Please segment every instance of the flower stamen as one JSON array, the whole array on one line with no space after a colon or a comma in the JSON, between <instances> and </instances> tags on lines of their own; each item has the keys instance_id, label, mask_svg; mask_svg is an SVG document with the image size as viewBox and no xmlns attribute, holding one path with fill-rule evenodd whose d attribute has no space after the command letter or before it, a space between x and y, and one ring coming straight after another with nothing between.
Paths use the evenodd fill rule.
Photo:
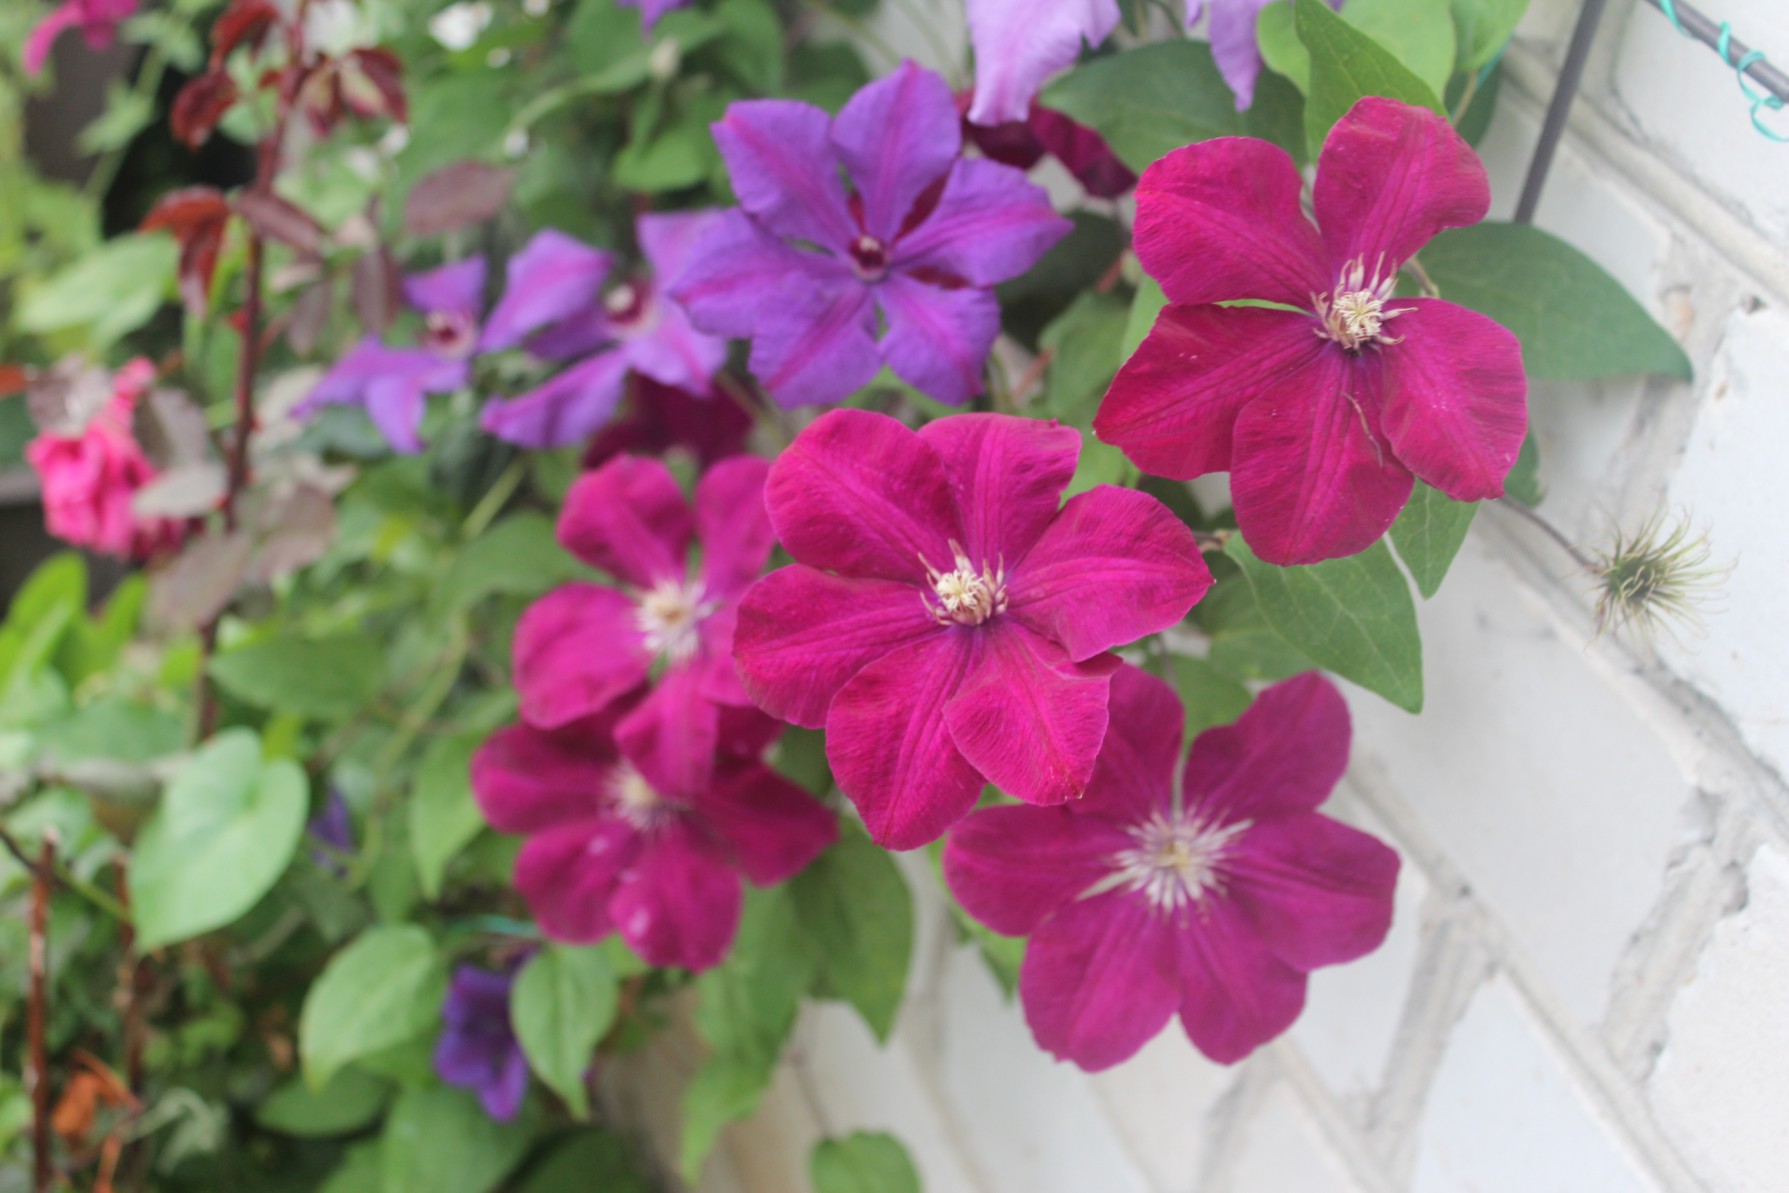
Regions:
<instances>
[{"instance_id":1,"label":"flower stamen","mask_svg":"<svg viewBox=\"0 0 1789 1193\"><path fill-rule=\"evenodd\" d=\"M1396 287L1396 270L1382 279L1379 275L1383 262L1382 254L1370 275L1365 268L1364 257L1355 259L1345 267L1333 291L1313 296L1313 303L1323 326L1317 329L1318 336L1332 340L1354 353L1367 343L1397 344L1402 338L1385 334L1386 322L1414 308L1386 308Z\"/></svg>"},{"instance_id":2,"label":"flower stamen","mask_svg":"<svg viewBox=\"0 0 1789 1193\"><path fill-rule=\"evenodd\" d=\"M685 661L695 652L700 642L698 630L701 621L719 604L707 599L703 586L698 582L687 584L666 577L640 596L635 618L649 652L661 656L671 665Z\"/></svg>"},{"instance_id":3,"label":"flower stamen","mask_svg":"<svg viewBox=\"0 0 1789 1193\"><path fill-rule=\"evenodd\" d=\"M624 762L614 773L610 790L616 814L633 828L643 832L656 828L672 818L678 810L677 806L660 795L637 770Z\"/></svg>"},{"instance_id":4,"label":"flower stamen","mask_svg":"<svg viewBox=\"0 0 1789 1193\"><path fill-rule=\"evenodd\" d=\"M952 539L948 544L953 552L955 567L951 572L941 572L921 559L938 604L928 606L941 625L955 624L969 626L981 625L997 613L1006 611L1007 601L1003 561L991 568L985 565L978 572L959 543Z\"/></svg>"},{"instance_id":5,"label":"flower stamen","mask_svg":"<svg viewBox=\"0 0 1789 1193\"><path fill-rule=\"evenodd\" d=\"M1155 909L1172 914L1184 906L1202 901L1208 893L1222 890L1224 879L1222 864L1233 844L1253 823L1247 820L1219 824L1189 812L1175 815L1157 811L1150 819L1127 830L1138 844L1110 858L1120 886L1142 893Z\"/></svg>"}]
</instances>

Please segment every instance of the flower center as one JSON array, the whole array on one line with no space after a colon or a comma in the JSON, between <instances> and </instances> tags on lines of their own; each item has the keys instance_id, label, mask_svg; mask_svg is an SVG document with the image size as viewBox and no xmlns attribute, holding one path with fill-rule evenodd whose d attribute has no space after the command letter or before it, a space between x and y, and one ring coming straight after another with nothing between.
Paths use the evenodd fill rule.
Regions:
<instances>
[{"instance_id":1,"label":"flower center","mask_svg":"<svg viewBox=\"0 0 1789 1193\"><path fill-rule=\"evenodd\" d=\"M694 653L700 643L698 628L703 618L713 611L713 603L705 601L705 593L700 583L684 584L669 578L660 581L640 596L636 613L636 623L644 637L647 650L673 664L684 661Z\"/></svg>"},{"instance_id":2,"label":"flower center","mask_svg":"<svg viewBox=\"0 0 1789 1193\"><path fill-rule=\"evenodd\" d=\"M631 826L640 831L647 831L658 826L676 814L677 807L658 793L636 769L623 762L614 774L611 790L617 814Z\"/></svg>"},{"instance_id":3,"label":"flower center","mask_svg":"<svg viewBox=\"0 0 1789 1193\"><path fill-rule=\"evenodd\" d=\"M623 337L637 334L647 329L653 319L650 288L642 283L627 281L610 290L602 297L602 306L612 328Z\"/></svg>"},{"instance_id":4,"label":"flower center","mask_svg":"<svg viewBox=\"0 0 1789 1193\"><path fill-rule=\"evenodd\" d=\"M1396 272L1383 279L1378 277L1378 264L1371 276L1365 271L1364 258L1357 258L1344 269L1333 291L1313 298L1317 312L1323 323L1317 334L1337 342L1349 351L1357 351L1367 343L1396 344L1401 338L1385 334L1384 329L1386 322L1412 308L1387 308L1385 304L1392 296L1396 283Z\"/></svg>"},{"instance_id":5,"label":"flower center","mask_svg":"<svg viewBox=\"0 0 1789 1193\"><path fill-rule=\"evenodd\" d=\"M1222 863L1232 845L1253 823L1247 820L1223 824L1208 822L1193 814L1156 813L1148 820L1127 830L1137 844L1111 858L1120 885L1144 894L1154 908L1171 913L1188 904L1200 901L1207 892L1220 889L1223 882Z\"/></svg>"},{"instance_id":6,"label":"flower center","mask_svg":"<svg viewBox=\"0 0 1789 1193\"><path fill-rule=\"evenodd\" d=\"M428 312L425 317L424 345L439 356L455 359L462 359L470 355L475 345L477 328L475 319L467 312L438 310Z\"/></svg>"},{"instance_id":7,"label":"flower center","mask_svg":"<svg viewBox=\"0 0 1789 1193\"><path fill-rule=\"evenodd\" d=\"M865 281L878 281L886 275L890 261L889 251L882 241L867 234L862 234L852 244L849 250L854 272Z\"/></svg>"},{"instance_id":8,"label":"flower center","mask_svg":"<svg viewBox=\"0 0 1789 1193\"><path fill-rule=\"evenodd\" d=\"M979 625L1007 607L1003 564L991 569L986 565L978 572L958 543L954 539L950 543L956 567L951 572L941 572L927 564L926 570L937 604L927 606L940 624Z\"/></svg>"}]
</instances>

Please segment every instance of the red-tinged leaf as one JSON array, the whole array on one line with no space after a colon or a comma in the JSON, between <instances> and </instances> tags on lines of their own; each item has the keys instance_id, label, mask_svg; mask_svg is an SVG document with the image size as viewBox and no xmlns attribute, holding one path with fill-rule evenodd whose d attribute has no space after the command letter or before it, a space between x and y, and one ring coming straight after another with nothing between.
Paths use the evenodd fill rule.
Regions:
<instances>
[{"instance_id":1,"label":"red-tinged leaf","mask_svg":"<svg viewBox=\"0 0 1789 1193\"><path fill-rule=\"evenodd\" d=\"M397 267L388 249L381 247L363 254L356 262L353 270L352 291L353 305L365 332L372 335L382 335L396 315L401 303L401 284Z\"/></svg>"},{"instance_id":2,"label":"red-tinged leaf","mask_svg":"<svg viewBox=\"0 0 1789 1193\"><path fill-rule=\"evenodd\" d=\"M211 65L213 69L219 68L229 53L242 44L254 48L282 18L279 9L269 0L233 0L212 26L212 47Z\"/></svg>"},{"instance_id":3,"label":"red-tinged leaf","mask_svg":"<svg viewBox=\"0 0 1789 1193\"><path fill-rule=\"evenodd\" d=\"M418 236L432 236L489 220L497 215L508 200L515 177L513 170L473 160L451 163L427 175L412 188L405 201L404 218L406 232Z\"/></svg>"},{"instance_id":4,"label":"red-tinged leaf","mask_svg":"<svg viewBox=\"0 0 1789 1193\"><path fill-rule=\"evenodd\" d=\"M294 352L301 356L309 356L320 343L332 307L333 289L330 279L326 277L304 289L293 302L285 330L287 340Z\"/></svg>"},{"instance_id":5,"label":"red-tinged leaf","mask_svg":"<svg viewBox=\"0 0 1789 1193\"><path fill-rule=\"evenodd\" d=\"M152 624L174 631L195 629L211 620L227 606L246 578L254 543L249 535L240 531L227 534L213 534L193 539L171 564L152 575L147 613Z\"/></svg>"},{"instance_id":6,"label":"red-tinged leaf","mask_svg":"<svg viewBox=\"0 0 1789 1193\"><path fill-rule=\"evenodd\" d=\"M339 63L333 60L326 59L306 73L288 76L282 83L282 89L292 87L293 101L303 113L318 137L327 137L346 113Z\"/></svg>"},{"instance_id":7,"label":"red-tinged leaf","mask_svg":"<svg viewBox=\"0 0 1789 1193\"><path fill-rule=\"evenodd\" d=\"M180 246L179 287L184 304L195 317L204 315L210 286L231 209L220 193L212 187L196 186L174 191L161 199L145 218L141 226L143 231L168 230L175 236Z\"/></svg>"},{"instance_id":8,"label":"red-tinged leaf","mask_svg":"<svg viewBox=\"0 0 1789 1193\"><path fill-rule=\"evenodd\" d=\"M342 98L356 115L362 118L385 116L400 123L408 122L407 100L402 81L402 63L395 54L382 48L365 48L351 52L344 61L342 72Z\"/></svg>"},{"instance_id":9,"label":"red-tinged leaf","mask_svg":"<svg viewBox=\"0 0 1789 1193\"><path fill-rule=\"evenodd\" d=\"M236 197L236 208L255 233L267 239L279 242L307 255L318 253L322 242L322 229L310 215L289 201L269 190L246 190Z\"/></svg>"},{"instance_id":10,"label":"red-tinged leaf","mask_svg":"<svg viewBox=\"0 0 1789 1193\"><path fill-rule=\"evenodd\" d=\"M32 371L22 366L4 363L0 363L0 397L13 395L24 392L31 386Z\"/></svg>"},{"instance_id":11,"label":"red-tinged leaf","mask_svg":"<svg viewBox=\"0 0 1789 1193\"><path fill-rule=\"evenodd\" d=\"M160 471L165 472L204 461L210 457L212 441L203 410L183 392L168 388L154 388L137 408L135 420L136 435L151 463Z\"/></svg>"},{"instance_id":12,"label":"red-tinged leaf","mask_svg":"<svg viewBox=\"0 0 1789 1193\"><path fill-rule=\"evenodd\" d=\"M175 97L170 114L170 124L175 137L192 150L198 149L211 135L218 123L239 98L238 90L232 79L220 69L213 69L190 80Z\"/></svg>"},{"instance_id":13,"label":"red-tinged leaf","mask_svg":"<svg viewBox=\"0 0 1789 1193\"><path fill-rule=\"evenodd\" d=\"M149 212L140 225L141 231L170 230L180 237L194 228L208 223L227 219L231 209L220 191L210 186L193 186L175 190L162 197Z\"/></svg>"},{"instance_id":14,"label":"red-tinged leaf","mask_svg":"<svg viewBox=\"0 0 1789 1193\"><path fill-rule=\"evenodd\" d=\"M247 518L250 524L264 535L247 569L247 578L254 582L268 583L289 575L317 560L327 550L335 535L336 524L334 504L329 494L310 484L301 483L280 498L252 500L248 503Z\"/></svg>"},{"instance_id":15,"label":"red-tinged leaf","mask_svg":"<svg viewBox=\"0 0 1789 1193\"><path fill-rule=\"evenodd\" d=\"M226 492L227 478L224 466L211 460L174 468L161 474L134 493L131 504L133 512L140 518L164 517L182 519L203 516L218 508Z\"/></svg>"}]
</instances>

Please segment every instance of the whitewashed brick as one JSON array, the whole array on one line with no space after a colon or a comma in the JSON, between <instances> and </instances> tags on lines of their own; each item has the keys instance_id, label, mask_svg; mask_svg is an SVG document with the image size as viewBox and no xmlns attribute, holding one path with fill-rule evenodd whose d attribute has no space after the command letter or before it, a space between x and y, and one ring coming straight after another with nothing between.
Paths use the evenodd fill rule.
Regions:
<instances>
[{"instance_id":1,"label":"whitewashed brick","mask_svg":"<svg viewBox=\"0 0 1789 1193\"><path fill-rule=\"evenodd\" d=\"M1499 977L1482 988L1452 1035L1421 1120L1413 1193L1658 1193L1659 1185L1643 1171L1610 1124L1595 1109L1512 986Z\"/></svg>"},{"instance_id":2,"label":"whitewashed brick","mask_svg":"<svg viewBox=\"0 0 1789 1193\"><path fill-rule=\"evenodd\" d=\"M1176 1021L1128 1062L1088 1078L1094 1095L1114 1130L1147 1178L1154 1193L1193 1193L1211 1144L1205 1120L1212 1110L1235 1086L1240 1069L1216 1064L1198 1053Z\"/></svg>"},{"instance_id":3,"label":"whitewashed brick","mask_svg":"<svg viewBox=\"0 0 1789 1193\"><path fill-rule=\"evenodd\" d=\"M1769 845L1757 851L1748 869L1746 906L1719 924L1693 975L1677 997L1668 1019L1669 1037L1652 1076L1651 1093L1658 1112L1696 1168L1721 1193L1772 1193L1783 1188L1789 1141L1789 1019L1784 1012L1785 991L1789 991L1789 855Z\"/></svg>"},{"instance_id":4,"label":"whitewashed brick","mask_svg":"<svg viewBox=\"0 0 1789 1193\"><path fill-rule=\"evenodd\" d=\"M1782 512L1789 504L1789 472L1782 467L1781 450L1789 441L1789 318L1772 310L1734 314L1727 322L1725 339L1709 377L1691 437L1670 490L1670 501L1707 527L1718 560L1738 561L1721 599L1706 613L1707 636L1684 635L1681 642L1664 641L1663 650L1673 667L1724 707L1749 745L1782 773L1789 774L1789 635L1789 536L1783 533Z\"/></svg>"},{"instance_id":5,"label":"whitewashed brick","mask_svg":"<svg viewBox=\"0 0 1789 1193\"><path fill-rule=\"evenodd\" d=\"M808 1100L795 1066L786 1060L779 1068L753 1116L728 1126L722 1140L738 1183L749 1193L804 1193L809 1188L808 1159L814 1145L828 1132Z\"/></svg>"},{"instance_id":6,"label":"whitewashed brick","mask_svg":"<svg viewBox=\"0 0 1789 1193\"><path fill-rule=\"evenodd\" d=\"M1640 714L1643 693L1566 630L1476 536L1468 541L1440 594L1420 608L1427 698L1424 714L1415 718L1366 693L1355 692L1356 760L1369 758L1478 893L1508 926L1575 1015L1594 1023L1604 1011L1615 962L1656 899L1666 859L1683 832L1682 814L1693 789L1660 737L1662 726Z\"/></svg>"},{"instance_id":7,"label":"whitewashed brick","mask_svg":"<svg viewBox=\"0 0 1789 1193\"><path fill-rule=\"evenodd\" d=\"M1227 1167L1228 1178L1223 1184L1224 1193L1361 1193L1362 1188L1351 1176L1344 1162L1323 1136L1317 1122L1284 1084L1273 1086L1241 1126L1242 1141Z\"/></svg>"}]
</instances>

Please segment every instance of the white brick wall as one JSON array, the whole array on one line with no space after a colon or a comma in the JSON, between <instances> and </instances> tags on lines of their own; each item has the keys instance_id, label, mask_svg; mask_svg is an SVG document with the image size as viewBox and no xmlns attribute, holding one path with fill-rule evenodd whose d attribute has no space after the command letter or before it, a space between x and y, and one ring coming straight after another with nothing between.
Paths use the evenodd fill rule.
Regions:
<instances>
[{"instance_id":1,"label":"white brick wall","mask_svg":"<svg viewBox=\"0 0 1789 1193\"><path fill-rule=\"evenodd\" d=\"M1092 1078L1040 1055L973 952L958 947L926 870L910 867L924 923L911 996L891 1046L882 1050L845 1009L814 1009L758 1118L730 1130L704 1189L803 1193L807 1149L818 1135L881 1127L906 1139L932 1193L1769 1193L1789 1188L1789 730L1789 467L1789 152L1752 132L1730 71L1636 0L1615 0L1538 219L1600 261L1685 342L1698 368L1693 385L1633 377L1594 385L1536 385L1532 406L1551 495L1542 512L1581 543L1666 504L1690 510L1737 569L1705 635L1649 653L1595 633L1584 581L1545 538L1511 515L1486 511L1442 592L1421 610L1430 701L1419 719L1355 692L1356 759L1333 810L1393 841L1407 857L1392 936L1380 954L1315 979L1307 1015L1288 1036L1235 1070L1208 1064L1173 1030L1121 1068ZM1536 0L1509 58L1504 105L1485 147L1502 216L1512 208L1577 0ZM1782 0L1709 0L1740 32L1789 62L1789 11Z\"/></svg>"}]
</instances>

